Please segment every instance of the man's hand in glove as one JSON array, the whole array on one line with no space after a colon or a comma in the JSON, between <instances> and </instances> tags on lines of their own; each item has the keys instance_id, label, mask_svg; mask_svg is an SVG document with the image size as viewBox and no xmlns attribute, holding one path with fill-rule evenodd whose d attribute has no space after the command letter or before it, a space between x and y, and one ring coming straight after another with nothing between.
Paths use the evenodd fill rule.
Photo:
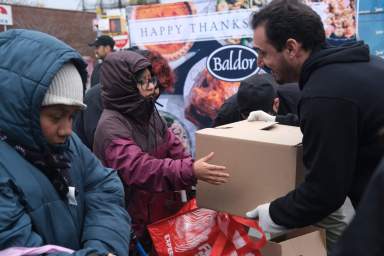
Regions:
<instances>
[{"instance_id":1,"label":"man's hand in glove","mask_svg":"<svg viewBox=\"0 0 384 256\"><path fill-rule=\"evenodd\" d=\"M269 233L273 236L273 235L281 233L288 230L286 228L275 223L273 221L270 216L269 211L269 209L270 203L267 203L265 204L260 205L253 210L246 213L246 217L254 219L257 218L259 219L259 225L263 230L264 232Z\"/></svg>"},{"instance_id":2,"label":"man's hand in glove","mask_svg":"<svg viewBox=\"0 0 384 256\"><path fill-rule=\"evenodd\" d=\"M265 121L274 122L276 119L276 117L268 114L266 112L259 110L255 111L250 112L249 117L248 115L247 121L251 122L252 121Z\"/></svg>"}]
</instances>

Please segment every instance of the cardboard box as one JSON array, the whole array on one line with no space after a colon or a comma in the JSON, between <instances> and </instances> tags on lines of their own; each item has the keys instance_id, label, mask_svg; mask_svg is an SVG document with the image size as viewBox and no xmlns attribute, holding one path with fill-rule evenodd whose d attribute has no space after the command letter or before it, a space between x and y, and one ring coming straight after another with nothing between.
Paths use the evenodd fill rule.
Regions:
<instances>
[{"instance_id":1,"label":"cardboard box","mask_svg":"<svg viewBox=\"0 0 384 256\"><path fill-rule=\"evenodd\" d=\"M228 183L218 186L203 182L198 182L197 189L197 203L199 207L207 208L232 214L242 216L248 211L263 203L269 202L284 195L295 188L302 179L302 152L301 148L302 134L298 127L286 126L268 122L252 122L243 121L214 128L208 128L196 132L196 159L204 156L211 152L215 152L215 156L210 163L226 166L231 176Z\"/></svg>"},{"instance_id":2,"label":"cardboard box","mask_svg":"<svg viewBox=\"0 0 384 256\"><path fill-rule=\"evenodd\" d=\"M327 256L325 237L325 231L321 229L313 227L305 227L307 228L298 229L291 232L285 235L276 238L271 241L268 241L266 245L261 249L261 254L264 256Z\"/></svg>"}]
</instances>

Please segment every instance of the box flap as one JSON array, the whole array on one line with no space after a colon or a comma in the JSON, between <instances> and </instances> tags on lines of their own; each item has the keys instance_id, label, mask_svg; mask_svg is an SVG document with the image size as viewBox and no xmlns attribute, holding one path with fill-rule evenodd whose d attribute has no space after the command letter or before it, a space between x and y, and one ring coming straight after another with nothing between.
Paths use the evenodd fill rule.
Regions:
<instances>
[{"instance_id":1,"label":"box flap","mask_svg":"<svg viewBox=\"0 0 384 256\"><path fill-rule=\"evenodd\" d=\"M267 129L275 125L275 124L279 124L277 122L273 122L259 121L249 122L245 120L241 121L219 126L212 129L228 129L236 127L251 127L254 129L262 130Z\"/></svg>"},{"instance_id":2,"label":"box flap","mask_svg":"<svg viewBox=\"0 0 384 256\"><path fill-rule=\"evenodd\" d=\"M306 226L306 227L294 229L292 229L281 235L273 238L272 241L278 243L304 235L310 233L317 231L323 231L322 229L314 226Z\"/></svg>"},{"instance_id":3,"label":"box flap","mask_svg":"<svg viewBox=\"0 0 384 256\"><path fill-rule=\"evenodd\" d=\"M302 134L299 128L297 127L281 125L274 122L270 122L258 121L250 122L246 121L242 121L221 126L214 128L208 128L200 130L195 133L198 135L203 135L216 136L226 138L259 142L267 143L290 146L294 146L299 145L302 141Z\"/></svg>"}]
</instances>

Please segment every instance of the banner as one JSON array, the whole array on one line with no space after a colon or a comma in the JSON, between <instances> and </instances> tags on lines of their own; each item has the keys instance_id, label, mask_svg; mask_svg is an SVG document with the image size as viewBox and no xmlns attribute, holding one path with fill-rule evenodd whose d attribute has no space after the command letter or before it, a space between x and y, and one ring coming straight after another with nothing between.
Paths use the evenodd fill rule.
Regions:
<instances>
[{"instance_id":1,"label":"banner","mask_svg":"<svg viewBox=\"0 0 384 256\"><path fill-rule=\"evenodd\" d=\"M131 35L131 45L156 43L157 44L196 41L221 40L228 39L235 37L252 37L252 32L249 26L249 19L252 12L247 9L239 9L241 10L219 12L193 15L174 17L170 17L147 19L138 19L140 20L131 19L128 24Z\"/></svg>"}]
</instances>

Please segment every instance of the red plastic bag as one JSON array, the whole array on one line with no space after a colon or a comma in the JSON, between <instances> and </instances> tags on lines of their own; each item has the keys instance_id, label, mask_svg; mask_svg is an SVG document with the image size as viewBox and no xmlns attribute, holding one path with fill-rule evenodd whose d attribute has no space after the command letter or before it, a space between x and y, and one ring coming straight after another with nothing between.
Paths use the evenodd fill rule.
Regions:
<instances>
[{"instance_id":1,"label":"red plastic bag","mask_svg":"<svg viewBox=\"0 0 384 256\"><path fill-rule=\"evenodd\" d=\"M256 221L207 209L197 208L195 198L186 204L177 214L148 226L148 229L153 241L154 247L159 255L180 256L204 256L213 255L234 256L238 255L257 256L261 255L259 250L266 242L265 234L261 230ZM263 237L259 240L255 241L250 239L247 232L247 227L251 227L257 229Z\"/></svg>"}]
</instances>

